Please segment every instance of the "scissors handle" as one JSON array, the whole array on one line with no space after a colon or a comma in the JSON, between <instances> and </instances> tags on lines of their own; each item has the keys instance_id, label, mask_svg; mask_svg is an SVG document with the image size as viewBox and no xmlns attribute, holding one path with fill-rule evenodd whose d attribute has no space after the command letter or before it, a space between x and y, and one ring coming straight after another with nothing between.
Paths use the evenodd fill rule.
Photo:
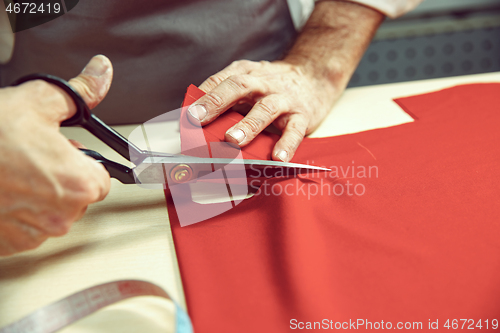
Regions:
<instances>
[{"instance_id":1,"label":"scissors handle","mask_svg":"<svg viewBox=\"0 0 500 333\"><path fill-rule=\"evenodd\" d=\"M113 129L107 125L92 113L78 92L66 81L54 76L46 74L32 74L23 77L15 81L11 86L16 86L28 81L35 80L43 80L57 86L67 93L72 99L76 106L76 111L75 115L61 123L61 126L80 126L84 128L101 140L122 156L133 163L138 164L144 157L144 152Z\"/></svg>"},{"instance_id":2,"label":"scissors handle","mask_svg":"<svg viewBox=\"0 0 500 333\"><path fill-rule=\"evenodd\" d=\"M84 149L80 149L84 154L94 159L98 162L102 164L108 172L112 178L119 180L122 184L133 184L140 183L138 179L136 180L132 169L127 167L123 165L107 159L97 152L92 150Z\"/></svg>"}]
</instances>

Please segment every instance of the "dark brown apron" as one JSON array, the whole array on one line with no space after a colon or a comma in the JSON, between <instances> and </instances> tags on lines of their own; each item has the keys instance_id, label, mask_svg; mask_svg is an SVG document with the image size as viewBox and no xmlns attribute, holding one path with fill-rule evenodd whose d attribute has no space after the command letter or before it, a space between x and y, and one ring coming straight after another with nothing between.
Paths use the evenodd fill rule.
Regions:
<instances>
[{"instance_id":1,"label":"dark brown apron","mask_svg":"<svg viewBox=\"0 0 500 333\"><path fill-rule=\"evenodd\" d=\"M1 85L6 86L20 76L35 72L42 72L68 79L78 74L93 55L104 54L110 58L114 66L114 79L108 96L95 111L100 118L111 124L140 123L166 112L180 107L186 87L191 83L198 85L211 75L238 59L261 60L274 60L280 58L290 45L296 33L291 19L286 0L184 0L150 0L146 1L128 0L80 0L79 4L67 14L52 21L30 29L16 33L16 43L12 61L0 69Z\"/></svg>"}]
</instances>

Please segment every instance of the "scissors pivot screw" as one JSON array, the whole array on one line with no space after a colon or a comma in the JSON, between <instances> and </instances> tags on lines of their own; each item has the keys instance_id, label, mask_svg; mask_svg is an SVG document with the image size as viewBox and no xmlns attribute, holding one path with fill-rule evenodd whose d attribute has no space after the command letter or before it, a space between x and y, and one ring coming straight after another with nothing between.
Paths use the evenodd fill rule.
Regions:
<instances>
[{"instance_id":1,"label":"scissors pivot screw","mask_svg":"<svg viewBox=\"0 0 500 333\"><path fill-rule=\"evenodd\" d=\"M170 175L171 179L177 183L183 183L188 181L191 180L192 176L193 176L193 172L190 166L186 164L179 164L172 168Z\"/></svg>"}]
</instances>

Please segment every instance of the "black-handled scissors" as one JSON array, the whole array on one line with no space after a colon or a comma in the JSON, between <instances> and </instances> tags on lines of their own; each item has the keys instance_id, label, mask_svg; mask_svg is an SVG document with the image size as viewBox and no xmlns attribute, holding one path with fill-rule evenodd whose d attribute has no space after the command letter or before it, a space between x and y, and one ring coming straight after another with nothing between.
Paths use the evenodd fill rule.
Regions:
<instances>
[{"instance_id":1,"label":"black-handled scissors","mask_svg":"<svg viewBox=\"0 0 500 333\"><path fill-rule=\"evenodd\" d=\"M267 168L275 169L284 168L293 170L294 174L308 172L308 170L329 171L329 169L309 165L262 160L237 159L225 158L203 158L177 154L168 154L142 150L129 141L116 131L107 125L92 113L78 92L66 81L55 76L44 74L32 74L16 80L11 86L16 86L31 80L43 80L59 87L71 97L76 106L76 112L74 116L62 122L60 126L79 126L83 127L126 159L132 162L136 167L130 168L105 158L97 152L86 149L81 149L82 152L103 164L112 177L125 184L143 183L154 184L163 184L167 182L184 183L209 174L214 170L224 167L226 170L228 165L243 165L246 173L257 172L262 175L261 170ZM234 171L235 177L241 176L241 172ZM265 175L272 176L273 172L269 170ZM230 176L232 170L227 170Z\"/></svg>"}]
</instances>

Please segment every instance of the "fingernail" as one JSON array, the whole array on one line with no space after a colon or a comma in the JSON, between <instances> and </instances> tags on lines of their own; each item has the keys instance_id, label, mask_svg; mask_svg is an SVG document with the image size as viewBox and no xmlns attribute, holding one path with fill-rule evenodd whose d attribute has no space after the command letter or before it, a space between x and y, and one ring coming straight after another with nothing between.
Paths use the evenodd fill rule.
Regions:
<instances>
[{"instance_id":1,"label":"fingernail","mask_svg":"<svg viewBox=\"0 0 500 333\"><path fill-rule=\"evenodd\" d=\"M207 112L206 108L202 105L191 105L188 109L188 111L192 117L201 121L206 117L207 113Z\"/></svg>"},{"instance_id":2,"label":"fingernail","mask_svg":"<svg viewBox=\"0 0 500 333\"><path fill-rule=\"evenodd\" d=\"M100 56L96 56L91 59L91 60L87 65L82 72L83 74L95 77L99 77L106 73L110 67L108 62L104 57Z\"/></svg>"},{"instance_id":3,"label":"fingernail","mask_svg":"<svg viewBox=\"0 0 500 333\"><path fill-rule=\"evenodd\" d=\"M245 132L240 129L234 129L230 131L227 134L237 141L239 143L241 143L245 138Z\"/></svg>"},{"instance_id":4,"label":"fingernail","mask_svg":"<svg viewBox=\"0 0 500 333\"><path fill-rule=\"evenodd\" d=\"M284 150L281 150L276 153L276 157L280 159L281 161L286 162L286 161L288 157L288 153Z\"/></svg>"}]
</instances>

